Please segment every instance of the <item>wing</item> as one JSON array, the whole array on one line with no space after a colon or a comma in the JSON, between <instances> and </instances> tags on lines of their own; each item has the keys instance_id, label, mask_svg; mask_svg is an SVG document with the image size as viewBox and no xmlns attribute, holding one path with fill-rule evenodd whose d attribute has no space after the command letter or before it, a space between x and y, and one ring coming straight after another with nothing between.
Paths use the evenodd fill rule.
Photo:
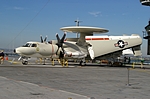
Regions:
<instances>
[{"instance_id":1,"label":"wing","mask_svg":"<svg viewBox=\"0 0 150 99\"><path fill-rule=\"evenodd\" d=\"M88 47L88 51L90 55L91 59L94 59L94 52L91 46L92 45L88 46L86 45L90 45L86 43L85 36L93 36L94 33L105 33L109 31L110 30L107 30L103 28L94 27L80 26L72 26L70 27L64 27L60 28L62 31L67 32L75 33L79 33L80 35L79 39L78 39L76 44L80 46L87 47Z\"/></svg>"}]
</instances>

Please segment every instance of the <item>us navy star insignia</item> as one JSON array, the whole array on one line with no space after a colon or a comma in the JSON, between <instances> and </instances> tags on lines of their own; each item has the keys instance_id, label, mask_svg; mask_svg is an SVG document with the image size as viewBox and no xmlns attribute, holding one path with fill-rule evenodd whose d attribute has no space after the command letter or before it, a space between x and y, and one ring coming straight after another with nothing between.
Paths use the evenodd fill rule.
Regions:
<instances>
[{"instance_id":1,"label":"us navy star insignia","mask_svg":"<svg viewBox=\"0 0 150 99\"><path fill-rule=\"evenodd\" d=\"M118 42L113 45L116 47L124 48L127 44L128 46L128 42L124 42L123 40L119 40Z\"/></svg>"}]
</instances>

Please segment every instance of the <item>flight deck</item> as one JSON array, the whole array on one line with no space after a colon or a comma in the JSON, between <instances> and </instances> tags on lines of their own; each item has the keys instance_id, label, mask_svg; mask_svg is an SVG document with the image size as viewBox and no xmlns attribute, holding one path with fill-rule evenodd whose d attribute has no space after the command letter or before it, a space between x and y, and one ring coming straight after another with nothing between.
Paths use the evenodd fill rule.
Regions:
<instances>
[{"instance_id":1,"label":"flight deck","mask_svg":"<svg viewBox=\"0 0 150 99\"><path fill-rule=\"evenodd\" d=\"M134 70L131 66L115 67L103 66L90 63L85 66L80 66L75 63L71 63L68 67L63 67L57 63L54 67L50 64L43 65L41 64L34 64L24 65L17 63L13 64L5 61L3 65L0 65L0 88L1 86L0 94L0 98L3 99L10 99L8 98L15 99L148 99L150 96L150 86L149 84L150 80L149 75L150 77L150 66L148 65L144 65L145 69L141 69L139 65L135 66ZM58 67L60 68L55 68Z\"/></svg>"}]
</instances>

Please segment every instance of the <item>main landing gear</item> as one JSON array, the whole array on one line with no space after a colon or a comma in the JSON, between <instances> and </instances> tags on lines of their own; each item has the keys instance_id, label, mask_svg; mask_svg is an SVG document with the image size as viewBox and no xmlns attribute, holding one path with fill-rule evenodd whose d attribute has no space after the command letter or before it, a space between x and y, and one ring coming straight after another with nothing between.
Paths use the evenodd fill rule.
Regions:
<instances>
[{"instance_id":1,"label":"main landing gear","mask_svg":"<svg viewBox=\"0 0 150 99\"><path fill-rule=\"evenodd\" d=\"M85 66L86 64L85 58L84 60L83 58L80 62L80 66Z\"/></svg>"}]
</instances>

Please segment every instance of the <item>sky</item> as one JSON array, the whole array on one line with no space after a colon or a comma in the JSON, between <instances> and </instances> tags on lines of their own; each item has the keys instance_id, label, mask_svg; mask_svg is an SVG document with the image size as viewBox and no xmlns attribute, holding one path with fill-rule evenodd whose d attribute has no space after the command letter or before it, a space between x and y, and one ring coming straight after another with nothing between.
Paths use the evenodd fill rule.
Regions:
<instances>
[{"instance_id":1,"label":"sky","mask_svg":"<svg viewBox=\"0 0 150 99\"><path fill-rule=\"evenodd\" d=\"M40 41L40 35L42 35L44 39L46 35L48 37L48 41L56 39L56 33L58 33L60 37L63 35L63 31L60 30L61 27L68 26L73 26L77 24L74 21L78 19L81 20L80 26L92 26L104 28L109 30L108 34L106 35L120 36L124 34L129 35L133 34L137 34L141 36L143 39L143 35L142 31L143 31L145 26L147 25L150 18L150 7L141 5L140 0L0 0L0 48L6 48L13 49L17 47L21 46L27 42L28 41ZM142 49L143 56L147 54L147 40L143 40ZM76 35L72 33L67 33L67 37L76 37Z\"/></svg>"}]
</instances>

